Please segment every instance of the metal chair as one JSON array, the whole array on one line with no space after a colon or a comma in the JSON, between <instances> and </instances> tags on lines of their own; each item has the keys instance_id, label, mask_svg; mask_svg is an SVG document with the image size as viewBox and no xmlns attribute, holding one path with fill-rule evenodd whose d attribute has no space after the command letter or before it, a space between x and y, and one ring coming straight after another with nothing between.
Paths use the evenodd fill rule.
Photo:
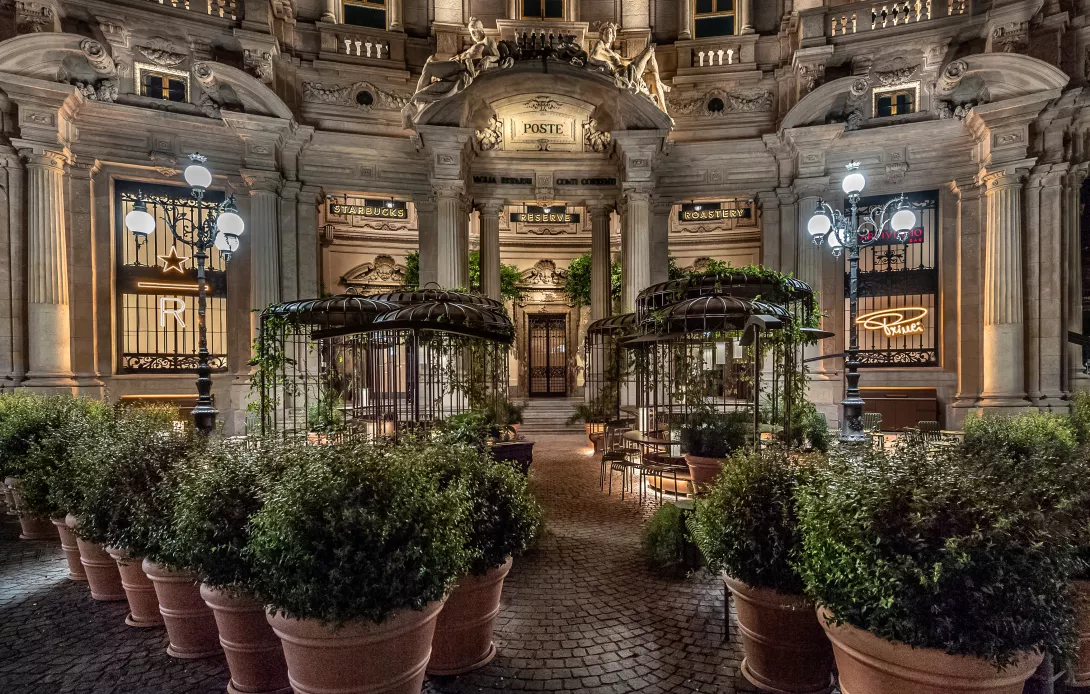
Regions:
<instances>
[{"instance_id":1,"label":"metal chair","mask_svg":"<svg viewBox=\"0 0 1090 694\"><path fill-rule=\"evenodd\" d=\"M874 412L864 412L864 431L868 433L881 433L882 418L882 414Z\"/></svg>"},{"instance_id":2,"label":"metal chair","mask_svg":"<svg viewBox=\"0 0 1090 694\"><path fill-rule=\"evenodd\" d=\"M628 429L616 428L612 430L611 444L612 448L603 453L603 468L608 462L608 494L612 494L612 486L613 474L617 472L621 473L621 498L624 499L626 488L631 486L631 478L638 464L631 459L632 451L624 445L623 433Z\"/></svg>"}]
</instances>

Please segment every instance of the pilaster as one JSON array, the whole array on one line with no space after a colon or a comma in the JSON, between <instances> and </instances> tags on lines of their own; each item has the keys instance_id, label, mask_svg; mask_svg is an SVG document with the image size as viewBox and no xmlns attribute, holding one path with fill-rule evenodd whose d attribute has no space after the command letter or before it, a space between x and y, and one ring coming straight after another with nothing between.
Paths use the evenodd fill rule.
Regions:
<instances>
[{"instance_id":1,"label":"pilaster","mask_svg":"<svg viewBox=\"0 0 1090 694\"><path fill-rule=\"evenodd\" d=\"M68 274L71 320L72 368L80 385L81 394L97 397L104 396L104 384L98 377L96 353L96 305L98 301L95 279L95 269L93 177L97 167L93 160L89 162L76 161L69 166L67 208L69 236L68 259Z\"/></svg>"},{"instance_id":2,"label":"pilaster","mask_svg":"<svg viewBox=\"0 0 1090 694\"><path fill-rule=\"evenodd\" d=\"M669 262L670 254L669 239L670 217L674 205L671 201L658 198L654 198L651 203L650 210L649 280L648 286L669 280Z\"/></svg>"},{"instance_id":3,"label":"pilaster","mask_svg":"<svg viewBox=\"0 0 1090 694\"><path fill-rule=\"evenodd\" d=\"M245 169L240 172L250 190L250 218L247 231L242 237L243 243L249 243L251 266L250 308L259 311L268 306L282 301L280 264L279 195L283 183L278 172Z\"/></svg>"},{"instance_id":4,"label":"pilaster","mask_svg":"<svg viewBox=\"0 0 1090 694\"><path fill-rule=\"evenodd\" d=\"M23 380L26 370L26 354L27 295L26 276L24 271L26 254L26 228L22 222L25 187L25 171L14 149L6 147L0 149L0 165L2 169L3 183L0 187L0 203L7 212L0 219L0 293L7 296L0 296L0 390L7 390L16 386Z\"/></svg>"},{"instance_id":5,"label":"pilaster","mask_svg":"<svg viewBox=\"0 0 1090 694\"><path fill-rule=\"evenodd\" d=\"M625 188L624 195L624 216L622 230L622 312L633 312L635 308L635 301L640 291L650 285L650 189L645 186Z\"/></svg>"},{"instance_id":6,"label":"pilaster","mask_svg":"<svg viewBox=\"0 0 1090 694\"><path fill-rule=\"evenodd\" d=\"M436 196L430 195L414 195L414 203L417 215L418 233L419 283L422 287L432 284L438 284L438 228L437 205Z\"/></svg>"},{"instance_id":7,"label":"pilaster","mask_svg":"<svg viewBox=\"0 0 1090 694\"><path fill-rule=\"evenodd\" d=\"M500 215L504 209L501 201L488 201L478 205L480 230L480 270L481 290L484 295L495 300L501 300Z\"/></svg>"},{"instance_id":8,"label":"pilaster","mask_svg":"<svg viewBox=\"0 0 1090 694\"><path fill-rule=\"evenodd\" d=\"M464 185L459 181L434 186L437 209L437 282L441 287L449 289L467 288L468 277L464 271L463 257L468 258L468 247L463 230L466 228L467 221L465 212Z\"/></svg>"},{"instance_id":9,"label":"pilaster","mask_svg":"<svg viewBox=\"0 0 1090 694\"><path fill-rule=\"evenodd\" d=\"M1065 259L1063 266L1065 293L1064 305L1067 331L1084 335L1082 265L1081 250L1081 192L1087 173L1087 165L1083 164L1070 170L1066 176L1063 192L1062 228ZM1090 377L1085 372L1082 347L1064 340L1065 387L1068 392L1085 391L1090 390Z\"/></svg>"},{"instance_id":10,"label":"pilaster","mask_svg":"<svg viewBox=\"0 0 1090 694\"><path fill-rule=\"evenodd\" d=\"M319 248L319 207L321 203L321 188L305 184L300 190L297 202L297 247L298 277L297 289L299 298L319 297L320 293L319 280L320 275Z\"/></svg>"},{"instance_id":11,"label":"pilaster","mask_svg":"<svg viewBox=\"0 0 1090 694\"><path fill-rule=\"evenodd\" d=\"M612 207L602 204L589 206L588 210L591 215L592 230L591 263L591 321L609 317L612 313L611 278L611 219Z\"/></svg>"}]
</instances>

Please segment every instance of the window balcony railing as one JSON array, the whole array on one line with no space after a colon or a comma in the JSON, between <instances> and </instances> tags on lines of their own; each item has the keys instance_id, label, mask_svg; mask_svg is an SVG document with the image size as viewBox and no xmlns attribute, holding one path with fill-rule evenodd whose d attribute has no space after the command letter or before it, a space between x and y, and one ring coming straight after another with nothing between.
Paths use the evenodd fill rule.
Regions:
<instances>
[{"instance_id":1,"label":"window balcony railing","mask_svg":"<svg viewBox=\"0 0 1090 694\"><path fill-rule=\"evenodd\" d=\"M970 14L969 0L902 0L897 2L867 3L858 3L832 8L827 12L827 35L831 37L848 36L951 17Z\"/></svg>"},{"instance_id":2,"label":"window balcony railing","mask_svg":"<svg viewBox=\"0 0 1090 694\"><path fill-rule=\"evenodd\" d=\"M319 29L322 39L321 55L323 59L365 63L403 69L405 58L405 34L352 25L319 23Z\"/></svg>"},{"instance_id":3,"label":"window balcony railing","mask_svg":"<svg viewBox=\"0 0 1090 694\"><path fill-rule=\"evenodd\" d=\"M755 57L756 34L736 36L711 37L687 41L680 41L675 44L677 49L679 74L688 74L708 72L730 71L730 68L745 65L752 69Z\"/></svg>"},{"instance_id":4,"label":"window balcony railing","mask_svg":"<svg viewBox=\"0 0 1090 694\"><path fill-rule=\"evenodd\" d=\"M190 11L199 14L228 19L237 19L238 9L238 0L146 0L149 2L178 9Z\"/></svg>"}]
</instances>

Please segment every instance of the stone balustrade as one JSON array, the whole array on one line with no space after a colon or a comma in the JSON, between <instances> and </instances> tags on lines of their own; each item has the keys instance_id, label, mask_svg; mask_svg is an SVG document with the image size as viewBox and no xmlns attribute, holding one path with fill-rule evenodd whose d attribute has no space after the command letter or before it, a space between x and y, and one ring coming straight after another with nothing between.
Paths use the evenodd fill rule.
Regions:
<instances>
[{"instance_id":1,"label":"stone balustrade","mask_svg":"<svg viewBox=\"0 0 1090 694\"><path fill-rule=\"evenodd\" d=\"M359 62L404 70L405 50L405 35L400 32L393 32L349 25L320 23L318 27L322 37L321 50L321 59Z\"/></svg>"},{"instance_id":2,"label":"stone balustrade","mask_svg":"<svg viewBox=\"0 0 1090 694\"><path fill-rule=\"evenodd\" d=\"M832 37L851 35L933 20L964 15L969 16L969 0L900 0L895 2L873 3L857 3L831 9L827 15L827 33Z\"/></svg>"},{"instance_id":3,"label":"stone balustrade","mask_svg":"<svg viewBox=\"0 0 1090 694\"><path fill-rule=\"evenodd\" d=\"M221 18L237 19L237 0L147 0L150 2L179 9Z\"/></svg>"},{"instance_id":4,"label":"stone balustrade","mask_svg":"<svg viewBox=\"0 0 1090 694\"><path fill-rule=\"evenodd\" d=\"M753 68L755 60L755 35L743 35L739 36L705 38L688 41L679 41L675 44L678 55L679 74L697 74L736 70L745 65L749 69Z\"/></svg>"}]
</instances>

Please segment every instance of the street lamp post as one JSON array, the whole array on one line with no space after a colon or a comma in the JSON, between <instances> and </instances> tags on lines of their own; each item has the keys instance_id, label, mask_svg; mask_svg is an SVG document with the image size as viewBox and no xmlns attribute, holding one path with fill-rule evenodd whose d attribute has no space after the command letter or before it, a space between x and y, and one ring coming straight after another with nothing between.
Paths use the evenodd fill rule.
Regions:
<instances>
[{"instance_id":1,"label":"street lamp post","mask_svg":"<svg viewBox=\"0 0 1090 694\"><path fill-rule=\"evenodd\" d=\"M907 242L909 230L915 226L916 217L903 194L885 204L878 212L877 220L873 212L858 220L858 205L860 194L866 183L865 177L857 171L859 164L853 161L846 166L849 172L841 185L850 202L850 218L839 210L835 210L823 200L818 200L818 210L808 222L808 231L815 245L828 244L835 258L846 252L849 262L849 344L845 354L845 366L847 389L842 405L842 414L840 428L840 441L847 443L858 443L866 440L863 421L864 404L859 391L857 310L858 294L858 269L860 249L878 243L887 224L895 233L899 243Z\"/></svg>"},{"instance_id":2,"label":"street lamp post","mask_svg":"<svg viewBox=\"0 0 1090 694\"><path fill-rule=\"evenodd\" d=\"M213 404L211 393L212 380L207 341L206 315L207 289L205 266L212 248L218 249L227 261L238 248L240 236L246 228L236 209L234 196L229 196L217 206L215 217L204 215L202 205L206 191L212 182L212 175L204 165L208 158L194 152L190 157L192 163L185 169L184 178L192 188L191 195L197 204L192 216L178 207L166 206L163 218L175 241L192 249L197 271L198 295L198 332L199 336L197 378L198 401L192 412L196 431L207 435L214 431L218 413ZM156 221L148 211L143 193L138 191L136 203L125 219L126 227L135 235L138 249L156 229Z\"/></svg>"}]
</instances>

